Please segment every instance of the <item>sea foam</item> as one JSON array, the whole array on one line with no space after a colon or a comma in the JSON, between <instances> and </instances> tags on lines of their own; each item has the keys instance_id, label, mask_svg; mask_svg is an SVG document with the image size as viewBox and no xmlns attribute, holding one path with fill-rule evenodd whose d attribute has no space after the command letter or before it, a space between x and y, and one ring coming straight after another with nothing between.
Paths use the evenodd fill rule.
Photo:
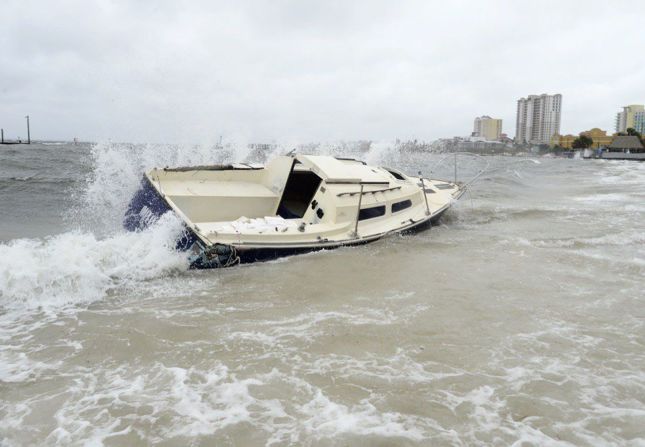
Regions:
<instances>
[{"instance_id":1,"label":"sea foam","mask_svg":"<svg viewBox=\"0 0 645 447\"><path fill-rule=\"evenodd\" d=\"M181 223L174 215L167 213L153 227L138 233L119 232L102 239L91 233L73 231L43 239L18 239L0 245L0 305L6 309L46 307L94 301L101 298L112 289L177 271L187 270L188 264L186 256L174 250L175 241L182 229Z\"/></svg>"}]
</instances>

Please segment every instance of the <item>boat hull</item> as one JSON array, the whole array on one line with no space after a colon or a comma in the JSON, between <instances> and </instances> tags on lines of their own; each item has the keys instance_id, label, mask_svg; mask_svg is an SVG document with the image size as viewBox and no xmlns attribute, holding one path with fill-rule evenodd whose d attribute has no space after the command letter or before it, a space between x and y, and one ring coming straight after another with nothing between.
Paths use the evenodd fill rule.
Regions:
<instances>
[{"instance_id":1,"label":"boat hull","mask_svg":"<svg viewBox=\"0 0 645 447\"><path fill-rule=\"evenodd\" d=\"M439 221L445 210L430 218L407 227L403 229L364 239L314 245L307 247L275 247L251 248L235 247L241 263L248 263L268 261L283 257L325 250L331 250L343 247L347 247L363 245L377 241L389 235L396 234L412 234L428 230Z\"/></svg>"},{"instance_id":2,"label":"boat hull","mask_svg":"<svg viewBox=\"0 0 645 447\"><path fill-rule=\"evenodd\" d=\"M412 223L398 230L365 238L336 242L331 241L316 243L304 246L252 246L221 244L208 245L201 241L191 228L185 225L182 234L177 240L176 250L187 251L191 269L203 269L227 267L238 264L268 261L283 257L323 250L335 249L341 247L362 245L373 242L393 233L413 233L429 229L432 225L436 224L448 207L426 219ZM141 231L153 224L164 214L173 211L171 207L150 182L148 178L144 175L139 189L130 202L123 223L124 228L129 231Z\"/></svg>"}]
</instances>

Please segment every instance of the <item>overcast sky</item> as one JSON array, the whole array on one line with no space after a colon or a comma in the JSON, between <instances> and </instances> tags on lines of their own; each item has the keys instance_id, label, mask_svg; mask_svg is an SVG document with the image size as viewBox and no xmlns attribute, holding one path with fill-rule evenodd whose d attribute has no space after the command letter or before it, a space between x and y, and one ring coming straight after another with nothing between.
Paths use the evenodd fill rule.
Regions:
<instances>
[{"instance_id":1,"label":"overcast sky","mask_svg":"<svg viewBox=\"0 0 645 447\"><path fill-rule=\"evenodd\" d=\"M613 131L614 116L624 104L645 103L645 1L360 1L148 1L52 1L4 0L0 9L0 127L5 127L5 137L26 136L24 115L30 114L34 138L103 140L148 142L208 142L219 137L252 141L367 139L432 139L471 133L474 116L485 114L503 119L504 132L514 137L516 100L529 94L563 93L562 132L574 134L594 126Z\"/></svg>"}]
</instances>

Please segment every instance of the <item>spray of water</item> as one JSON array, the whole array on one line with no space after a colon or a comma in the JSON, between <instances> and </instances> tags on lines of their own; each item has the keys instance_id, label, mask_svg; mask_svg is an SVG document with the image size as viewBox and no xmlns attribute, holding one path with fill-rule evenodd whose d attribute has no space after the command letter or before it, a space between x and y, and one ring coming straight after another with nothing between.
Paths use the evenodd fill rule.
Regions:
<instances>
[{"instance_id":1,"label":"spray of water","mask_svg":"<svg viewBox=\"0 0 645 447\"><path fill-rule=\"evenodd\" d=\"M62 307L69 304L86 303L100 299L112 290L174 272L184 271L188 268L185 256L174 251L175 237L181 230L181 222L169 212L153 226L142 233L129 233L121 232L100 240L93 233L69 232L42 240L30 239L19 239L0 246L0 305L6 309Z\"/></svg>"},{"instance_id":2,"label":"spray of water","mask_svg":"<svg viewBox=\"0 0 645 447\"><path fill-rule=\"evenodd\" d=\"M174 252L175 241L182 228L181 223L173 214L167 214L148 230L137 233L129 233L122 229L122 220L129 201L139 186L144 171L153 167L222 163L236 157L236 147L153 145L139 145L108 143L99 143L92 147L90 157L90 170L83 187L72 193L75 205L67 212L72 231L43 239L19 239L0 245L0 308L9 309L46 307L53 308L71 304L92 302L105 296L112 291L135 286L147 280L187 269L185 254Z\"/></svg>"}]
</instances>

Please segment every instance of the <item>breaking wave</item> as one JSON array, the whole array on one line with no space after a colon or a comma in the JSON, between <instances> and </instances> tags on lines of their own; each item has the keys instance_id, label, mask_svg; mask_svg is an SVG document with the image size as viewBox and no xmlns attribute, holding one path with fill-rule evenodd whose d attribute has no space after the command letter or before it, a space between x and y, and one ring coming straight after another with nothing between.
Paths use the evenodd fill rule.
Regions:
<instances>
[{"instance_id":1,"label":"breaking wave","mask_svg":"<svg viewBox=\"0 0 645 447\"><path fill-rule=\"evenodd\" d=\"M40 239L16 239L0 244L0 309L10 310L44 308L53 309L70 304L84 304L98 300L119 289L140 287L148 280L187 270L187 261L185 255L174 250L175 241L181 230L181 221L169 213L147 230L130 234L122 229L122 220L129 201L138 188L144 171L156 166L203 164L224 162L232 153L204 146L144 145L100 143L73 153L59 153L66 160L56 162L64 167L51 178L41 178L46 170L36 161L28 160L36 174L20 175L19 183L34 188L33 184L45 182L59 194L66 189L72 198L70 208L64 212L67 229L60 234ZM10 179L15 186L18 179Z\"/></svg>"},{"instance_id":2,"label":"breaking wave","mask_svg":"<svg viewBox=\"0 0 645 447\"><path fill-rule=\"evenodd\" d=\"M74 231L43 239L19 239L0 245L0 305L8 309L46 307L92 302L104 296L111 290L162 275L188 269L185 255L174 251L175 241L182 228L180 222L174 215L167 213L155 225L144 231L137 233L120 232L101 240L91 233Z\"/></svg>"}]
</instances>

